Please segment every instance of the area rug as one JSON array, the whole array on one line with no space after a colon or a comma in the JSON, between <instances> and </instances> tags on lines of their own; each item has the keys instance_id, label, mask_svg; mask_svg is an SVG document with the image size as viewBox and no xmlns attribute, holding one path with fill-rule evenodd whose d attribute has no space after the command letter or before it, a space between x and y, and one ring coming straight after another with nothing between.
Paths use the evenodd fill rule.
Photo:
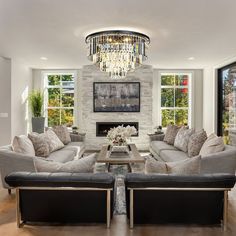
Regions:
<instances>
[{"instance_id":1,"label":"area rug","mask_svg":"<svg viewBox=\"0 0 236 236\"><path fill-rule=\"evenodd\" d=\"M115 184L114 203L114 210L113 214L116 215L121 215L126 214L126 203L125 186L124 181L126 173L128 173L128 167L125 165L111 165L110 170L110 172L114 174L115 178Z\"/></svg>"}]
</instances>

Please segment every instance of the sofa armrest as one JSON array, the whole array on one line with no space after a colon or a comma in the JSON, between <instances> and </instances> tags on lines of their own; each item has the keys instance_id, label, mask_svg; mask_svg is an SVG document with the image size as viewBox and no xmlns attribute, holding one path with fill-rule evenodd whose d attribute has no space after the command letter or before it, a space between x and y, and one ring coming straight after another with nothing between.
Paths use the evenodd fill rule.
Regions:
<instances>
[{"instance_id":1,"label":"sofa armrest","mask_svg":"<svg viewBox=\"0 0 236 236\"><path fill-rule=\"evenodd\" d=\"M20 171L35 171L34 162L34 156L29 156L11 151L5 150L0 150L0 170L3 186L3 187L8 188L9 188L5 181L5 176L13 172Z\"/></svg>"},{"instance_id":2,"label":"sofa armrest","mask_svg":"<svg viewBox=\"0 0 236 236\"><path fill-rule=\"evenodd\" d=\"M205 156L202 156L201 165L201 172L202 174L213 173L225 173L234 174L235 176L236 164L236 148L228 148L228 149L221 152L215 153L210 154Z\"/></svg>"},{"instance_id":3,"label":"sofa armrest","mask_svg":"<svg viewBox=\"0 0 236 236\"><path fill-rule=\"evenodd\" d=\"M126 187L131 188L232 188L234 185L236 180L235 175L227 174L215 174L193 175L186 175L164 174L146 174L148 175L142 174L130 173L126 175L125 182Z\"/></svg>"},{"instance_id":4,"label":"sofa armrest","mask_svg":"<svg viewBox=\"0 0 236 236\"><path fill-rule=\"evenodd\" d=\"M84 142L85 140L85 138L86 134L82 134L80 133L76 134L70 133L71 141L72 142Z\"/></svg>"}]
</instances>

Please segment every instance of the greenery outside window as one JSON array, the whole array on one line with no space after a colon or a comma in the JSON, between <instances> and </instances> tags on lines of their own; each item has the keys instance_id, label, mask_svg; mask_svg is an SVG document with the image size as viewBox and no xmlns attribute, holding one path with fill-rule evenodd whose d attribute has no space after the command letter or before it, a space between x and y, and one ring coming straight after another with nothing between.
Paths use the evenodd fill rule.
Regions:
<instances>
[{"instance_id":1,"label":"greenery outside window","mask_svg":"<svg viewBox=\"0 0 236 236\"><path fill-rule=\"evenodd\" d=\"M187 125L191 126L191 81L192 73L161 73L161 125L166 128L168 124Z\"/></svg>"},{"instance_id":2,"label":"greenery outside window","mask_svg":"<svg viewBox=\"0 0 236 236\"><path fill-rule=\"evenodd\" d=\"M45 105L47 125L50 127L57 125L65 125L69 127L73 126L74 122L74 118L75 96L75 73L46 73L45 76Z\"/></svg>"}]
</instances>

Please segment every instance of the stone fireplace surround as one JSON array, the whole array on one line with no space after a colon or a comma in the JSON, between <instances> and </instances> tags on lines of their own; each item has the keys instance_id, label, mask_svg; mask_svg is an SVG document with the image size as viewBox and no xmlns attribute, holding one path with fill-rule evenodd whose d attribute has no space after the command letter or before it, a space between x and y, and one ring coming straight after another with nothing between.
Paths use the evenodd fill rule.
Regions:
<instances>
[{"instance_id":1,"label":"stone fireplace surround","mask_svg":"<svg viewBox=\"0 0 236 236\"><path fill-rule=\"evenodd\" d=\"M80 130L82 132L86 132L86 139L85 141L86 149L91 150L100 150L102 145L109 143L105 136L97 136L96 133L97 122L114 122L125 123L127 122L138 123L138 127L139 131L138 136L132 138L132 142L135 143L139 150L148 150L149 142L149 138L147 134L148 133L152 132L152 100L153 78L153 70L152 66L144 65L137 69L135 72L129 73L125 80L117 80L115 81L109 78L107 74L99 71L97 67L93 65L89 65L83 67L81 71L81 78L79 86L81 88L79 101L80 111L81 112L80 117L80 125L81 123ZM132 112L115 112L117 113L109 112L93 112L93 82L117 82L140 82L140 112L130 113Z\"/></svg>"}]
</instances>

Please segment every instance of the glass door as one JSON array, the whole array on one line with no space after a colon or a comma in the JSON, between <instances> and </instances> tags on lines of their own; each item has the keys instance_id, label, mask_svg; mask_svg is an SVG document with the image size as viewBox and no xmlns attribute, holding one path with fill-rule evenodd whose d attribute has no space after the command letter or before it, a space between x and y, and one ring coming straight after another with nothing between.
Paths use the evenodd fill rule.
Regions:
<instances>
[{"instance_id":1,"label":"glass door","mask_svg":"<svg viewBox=\"0 0 236 236\"><path fill-rule=\"evenodd\" d=\"M224 139L224 143L232 145L236 145L236 63L233 63L218 70L218 122L217 120L218 125L217 129L218 135L222 135Z\"/></svg>"}]
</instances>

